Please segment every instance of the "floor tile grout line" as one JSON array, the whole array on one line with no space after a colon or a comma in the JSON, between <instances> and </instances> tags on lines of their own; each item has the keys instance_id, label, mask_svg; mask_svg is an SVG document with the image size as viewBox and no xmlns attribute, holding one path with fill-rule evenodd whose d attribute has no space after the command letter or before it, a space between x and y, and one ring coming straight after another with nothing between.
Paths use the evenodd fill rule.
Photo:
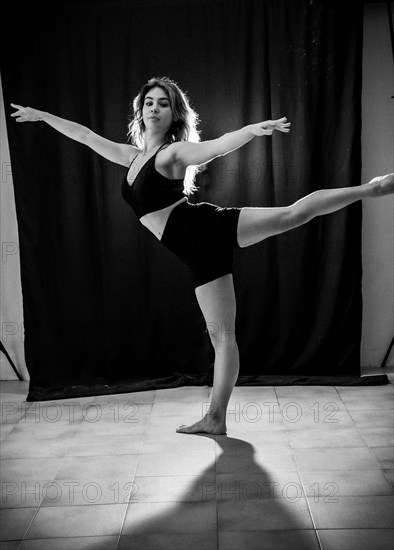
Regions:
<instances>
[{"instance_id":1,"label":"floor tile grout line","mask_svg":"<svg viewBox=\"0 0 394 550\"><path fill-rule=\"evenodd\" d=\"M32 525L41 507L41 505L37 506L36 510L30 522L29 523L28 527L27 527L21 540L21 544L18 546L21 546L24 540L28 540L26 538L26 536Z\"/></svg>"},{"instance_id":2,"label":"floor tile grout line","mask_svg":"<svg viewBox=\"0 0 394 550\"><path fill-rule=\"evenodd\" d=\"M363 447L357 447L359 448L363 448L367 447L370 453L373 454L369 446L366 442L359 429L355 422L350 410L347 408L346 404L342 398L336 387L337 393L352 421L353 426L355 427L365 444ZM316 536L321 550L324 550L320 539L319 532L316 526L312 511L307 496L305 496L308 507L311 516L315 531ZM298 467L298 462L295 456L294 457L297 466L297 470L299 474L300 480L302 484L305 495L306 495L305 490L305 484L301 472ZM384 475L382 469L375 456L374 456L375 462L378 463L379 469ZM289 442L293 452L293 448L290 441ZM286 429L287 434L290 431ZM380 410L387 410L385 409L377 409ZM389 484L387 478L386 479L387 483Z\"/></svg>"},{"instance_id":3,"label":"floor tile grout line","mask_svg":"<svg viewBox=\"0 0 394 550\"><path fill-rule=\"evenodd\" d=\"M215 495L215 503L216 525L216 550L219 550L219 509L217 495ZM218 476L217 469L218 447L217 437L219 436L214 435L215 447L215 457L214 468L215 480L216 492L217 490L217 474Z\"/></svg>"},{"instance_id":4,"label":"floor tile grout line","mask_svg":"<svg viewBox=\"0 0 394 550\"><path fill-rule=\"evenodd\" d=\"M313 528L320 550L324 550L320 539L315 521L309 501L305 490L305 486L299 467L291 441L289 435L289 431L285 426L286 434L296 468L297 474L303 490L305 500L312 523ZM274 390L278 400L279 398L275 387L274 386ZM282 418L283 421L283 415Z\"/></svg>"},{"instance_id":5,"label":"floor tile grout line","mask_svg":"<svg viewBox=\"0 0 394 550\"><path fill-rule=\"evenodd\" d=\"M350 416L352 419L354 426L363 440L371 456L377 464L381 472L386 479L387 482L390 486L389 482L384 474L383 469L377 458L373 452L371 447L366 441L362 433L360 428L357 425L352 415L351 411L347 409L346 405L344 402L347 411ZM374 411L391 410L393 409L373 409ZM372 412L369 408L365 410L368 411Z\"/></svg>"},{"instance_id":6,"label":"floor tile grout line","mask_svg":"<svg viewBox=\"0 0 394 550\"><path fill-rule=\"evenodd\" d=\"M125 508L125 510L121 524L119 530L118 536L118 540L116 545L116 549L117 549L120 543L120 539L123 528L124 528L125 522L129 508L132 503L128 502ZM138 467L141 457L141 453L138 453L138 458L134 471L132 484L134 484L135 479ZM149 417L151 416L151 412L153 408L153 402L150 410ZM143 442L144 442L146 431L145 431L143 435ZM156 395L156 391L154 395L154 401L156 396ZM130 497L130 495L127 496Z\"/></svg>"},{"instance_id":7,"label":"floor tile grout line","mask_svg":"<svg viewBox=\"0 0 394 550\"><path fill-rule=\"evenodd\" d=\"M299 470L297 461L294 454L294 450L290 442L289 443L292 453L297 469L302 484L304 484ZM217 473L216 468L217 445L215 445L215 478ZM219 545L218 534L219 536L218 521L218 513L217 516L217 545ZM352 419L354 426L355 423L350 410L347 409L346 404L345 406L346 410ZM121 533L122 527L123 529L123 524L122 524L120 532L118 536L118 545L120 539ZM147 436L147 432L146 431L142 434L145 441ZM318 536L317 530L315 527L314 530L318 538L319 544L320 546L320 540ZM125 515L122 522L124 522L127 512L128 507L127 505ZM379 470L384 470L383 469L378 462ZM287 436L289 440L289 431L286 429ZM365 441L365 446L366 446L370 449L369 445ZM137 469L137 465L134 474L134 479L136 478L135 474ZM35 517L38 512L38 508L35 515L32 520L33 521ZM314 519L311 513L312 521L314 525ZM141 457L141 453L137 453L139 454L139 461ZM27 529L28 530L31 526L31 522ZM358 430L360 433L360 429L356 426L355 426ZM373 409L371 410L375 411L378 409ZM390 409L383 409L386 410L392 410ZM73 438L76 436L73 434ZM54 458L53 456L48 458ZM156 476L159 477L164 477L162 476ZM103 455L98 455L99 457ZM41 458L40 456L36 458ZM94 455L92 456L98 456ZM282 419L283 421L283 416ZM308 505L309 507L309 502Z\"/></svg>"},{"instance_id":8,"label":"floor tile grout line","mask_svg":"<svg viewBox=\"0 0 394 550\"><path fill-rule=\"evenodd\" d=\"M28 540L26 536L30 528L38 513L41 508L51 508L42 506L42 502L45 500L43 496L42 499L37 507L36 511L27 528L23 536L22 540L18 546L18 548L21 546L24 540ZM60 461L66 458L66 454L69 449L71 445L71 441L65 453L62 457L54 457L59 459L59 466L54 476L53 483L56 479L56 477L60 470L62 466ZM125 506L125 510L122 522L120 528L118 536L118 541L117 545L118 547L121 532L123 528L124 522L127 514L128 506ZM133 475L133 480L135 479L135 475L138 468L139 458ZM78 430L76 429L71 439L74 439L76 434ZM77 422L78 426L82 421L82 417L81 420ZM103 456L101 455L94 455L97 456ZM41 456L36 458L42 458ZM123 454L119 456L124 456ZM49 458L54 458L53 456ZM139 456L140 459L140 453Z\"/></svg>"},{"instance_id":9,"label":"floor tile grout line","mask_svg":"<svg viewBox=\"0 0 394 550\"><path fill-rule=\"evenodd\" d=\"M352 419L355 425L360 429L366 429L378 427L392 427L392 426L394 422L394 410L392 409L372 409L366 410L362 409L364 410L356 410L348 411L348 412ZM357 426L357 422L353 415L356 413L380 413L383 411L391 411L392 413L391 423L390 426L360 426L362 427Z\"/></svg>"}]
</instances>

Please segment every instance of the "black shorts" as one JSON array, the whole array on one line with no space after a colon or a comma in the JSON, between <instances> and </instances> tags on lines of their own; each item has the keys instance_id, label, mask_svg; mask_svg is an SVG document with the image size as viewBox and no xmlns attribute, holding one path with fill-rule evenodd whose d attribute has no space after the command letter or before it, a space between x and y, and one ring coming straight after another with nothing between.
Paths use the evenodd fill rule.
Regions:
<instances>
[{"instance_id":1,"label":"black shorts","mask_svg":"<svg viewBox=\"0 0 394 550\"><path fill-rule=\"evenodd\" d=\"M237 229L239 216L241 208L234 207L228 208L223 208L210 203L204 202L193 204L185 200L173 209L167 221L161 242L191 268L196 288L229 273L232 273L233 249L240 248L237 239Z\"/></svg>"}]
</instances>

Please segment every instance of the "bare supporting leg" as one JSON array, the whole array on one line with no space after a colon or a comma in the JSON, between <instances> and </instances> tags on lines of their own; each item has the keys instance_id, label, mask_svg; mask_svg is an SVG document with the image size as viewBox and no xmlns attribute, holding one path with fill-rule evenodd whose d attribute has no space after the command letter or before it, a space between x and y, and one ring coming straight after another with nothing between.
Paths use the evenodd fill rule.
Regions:
<instances>
[{"instance_id":1,"label":"bare supporting leg","mask_svg":"<svg viewBox=\"0 0 394 550\"><path fill-rule=\"evenodd\" d=\"M198 422L190 426L181 426L176 431L183 433L197 433L226 434L226 412L228 403L239 372L239 357L235 334L235 324L236 306L232 275L228 274L202 286L196 288L196 295L208 327L211 340L215 350L214 381L211 401L206 415ZM238 223L238 242L241 247L249 246L271 236L290 230L306 223L314 217L335 212L361 199L377 197L394 193L394 173L373 180L367 184L357 187L321 190L306 196L289 207L275 208L242 208Z\"/></svg>"},{"instance_id":2,"label":"bare supporting leg","mask_svg":"<svg viewBox=\"0 0 394 550\"><path fill-rule=\"evenodd\" d=\"M238 228L238 242L241 247L247 247L271 236L279 234L300 226L317 216L333 213L359 200L378 197L394 193L394 173L376 178L361 186L319 190L301 199L289 207L269 208L242 208L239 219Z\"/></svg>"},{"instance_id":3,"label":"bare supporting leg","mask_svg":"<svg viewBox=\"0 0 394 550\"><path fill-rule=\"evenodd\" d=\"M211 404L205 404L207 410L202 420L190 426L180 426L176 432L189 433L195 433L226 434L226 413L228 402L239 373L239 355L235 335L235 327L236 305L232 274L228 274L211 282L196 288L196 296L207 324L209 333L215 352L214 377Z\"/></svg>"}]
</instances>

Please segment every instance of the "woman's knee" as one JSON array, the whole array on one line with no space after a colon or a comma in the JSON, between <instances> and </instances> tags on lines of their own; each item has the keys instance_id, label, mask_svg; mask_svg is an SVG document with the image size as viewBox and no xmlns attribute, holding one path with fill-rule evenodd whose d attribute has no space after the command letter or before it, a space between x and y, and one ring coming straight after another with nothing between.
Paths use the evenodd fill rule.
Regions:
<instances>
[{"instance_id":1,"label":"woman's knee","mask_svg":"<svg viewBox=\"0 0 394 550\"><path fill-rule=\"evenodd\" d=\"M289 229L300 227L310 221L313 217L312 213L304 205L300 205L296 204L289 207L289 217L288 221L289 225Z\"/></svg>"},{"instance_id":2,"label":"woman's knee","mask_svg":"<svg viewBox=\"0 0 394 550\"><path fill-rule=\"evenodd\" d=\"M230 348L237 347L237 344L235 331L235 327L224 322L220 323L207 323L208 332L211 342L216 352Z\"/></svg>"},{"instance_id":3,"label":"woman's knee","mask_svg":"<svg viewBox=\"0 0 394 550\"><path fill-rule=\"evenodd\" d=\"M265 239L285 232L297 226L302 221L298 211L291 206L288 207L272 208L250 208L241 209L244 211L238 225L238 243L241 248L244 248L260 242Z\"/></svg>"}]
</instances>

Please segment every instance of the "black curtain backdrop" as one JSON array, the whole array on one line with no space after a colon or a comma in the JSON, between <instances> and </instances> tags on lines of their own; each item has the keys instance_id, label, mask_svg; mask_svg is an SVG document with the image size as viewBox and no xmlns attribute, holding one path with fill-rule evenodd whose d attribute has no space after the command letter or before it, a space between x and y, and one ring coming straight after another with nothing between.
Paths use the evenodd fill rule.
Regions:
<instances>
[{"instance_id":1,"label":"black curtain backdrop","mask_svg":"<svg viewBox=\"0 0 394 550\"><path fill-rule=\"evenodd\" d=\"M222 206L285 206L318 189L360 185L361 76L363 5L359 0L345 2L308 0L117 0L113 1L41 3L23 11L2 49L1 67L19 231L25 331L25 357L31 379L29 400L211 383L213 353L187 268L144 228L121 196L119 188L126 169L106 161L84 146L66 138L44 123L18 124L10 116L10 102L32 106L75 121L112 140L125 143L131 100L150 76L171 76L188 94L201 119L202 139L211 139L250 123L286 115L292 123L292 133L258 138L232 154L212 162L198 178L200 189L191 200L212 202ZM367 383L359 377L361 325L361 203L337 213L311 221L308 225L234 253L234 280L237 299L237 331L241 365L239 384L307 383L328 384ZM208 330L226 330L212 322Z\"/></svg>"}]
</instances>

